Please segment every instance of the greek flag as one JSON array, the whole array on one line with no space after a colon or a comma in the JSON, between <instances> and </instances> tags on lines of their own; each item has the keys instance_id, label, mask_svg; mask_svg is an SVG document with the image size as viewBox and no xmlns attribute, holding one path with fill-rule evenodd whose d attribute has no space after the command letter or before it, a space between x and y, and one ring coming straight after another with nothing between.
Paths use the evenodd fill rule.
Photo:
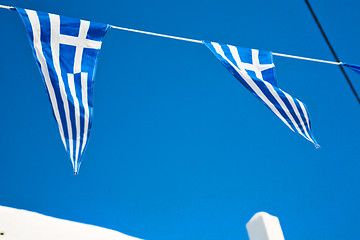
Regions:
<instances>
[{"instance_id":1,"label":"greek flag","mask_svg":"<svg viewBox=\"0 0 360 240\"><path fill-rule=\"evenodd\" d=\"M295 131L314 144L318 148L319 146L313 136L311 129L311 124L308 112L305 105L297 99L291 96L277 87L274 70L274 65L271 52L267 51L253 49L249 49L228 45L224 45L214 42L203 42L233 75L251 92L259 99L289 127L293 131Z\"/></svg>"},{"instance_id":2,"label":"greek flag","mask_svg":"<svg viewBox=\"0 0 360 240\"><path fill-rule=\"evenodd\" d=\"M54 116L58 126L62 141L69 155L73 165L74 173L77 174L79 170L81 162L81 157L87 144L92 122L93 106L92 107L94 77L97 60L98 55L101 47L102 39L107 30L109 25L92 22L36 11L18 8L16 8L25 25L30 41L36 61L38 66L51 103Z\"/></svg>"},{"instance_id":3,"label":"greek flag","mask_svg":"<svg viewBox=\"0 0 360 240\"><path fill-rule=\"evenodd\" d=\"M351 69L359 74L360 74L360 66L359 65L344 63L342 63L342 65Z\"/></svg>"}]
</instances>

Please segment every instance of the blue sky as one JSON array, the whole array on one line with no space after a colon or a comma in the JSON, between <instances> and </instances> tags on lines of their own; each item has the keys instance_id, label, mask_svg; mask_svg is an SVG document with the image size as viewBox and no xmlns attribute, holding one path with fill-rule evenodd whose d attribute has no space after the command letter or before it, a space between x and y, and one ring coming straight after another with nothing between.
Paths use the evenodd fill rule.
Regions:
<instances>
[{"instance_id":1,"label":"blue sky","mask_svg":"<svg viewBox=\"0 0 360 240\"><path fill-rule=\"evenodd\" d=\"M228 72L206 47L202 45L126 32L110 29L104 39L95 78L93 127L79 176L73 176L71 163L63 147L47 96L22 23L16 12L0 10L0 19L2 52L0 58L0 99L2 111L0 122L0 189L0 205L26 209L53 216L114 229L136 237L150 239L247 239L245 224L257 211L265 211L279 217L286 239L359 239L360 169L360 107L337 66L275 57L277 79L279 87L306 104L311 116L313 133L321 148L317 149L309 142L291 131ZM156 0L152 1L52 1L35 0L30 1L3 1L2 4L32 9L121 26L284 53L323 59L334 60L303 1L193 1L189 0L175 1ZM360 21L358 1L313 1L312 5L341 60L360 65L360 35L356 29ZM347 71L357 91L360 92L360 75Z\"/></svg>"}]
</instances>

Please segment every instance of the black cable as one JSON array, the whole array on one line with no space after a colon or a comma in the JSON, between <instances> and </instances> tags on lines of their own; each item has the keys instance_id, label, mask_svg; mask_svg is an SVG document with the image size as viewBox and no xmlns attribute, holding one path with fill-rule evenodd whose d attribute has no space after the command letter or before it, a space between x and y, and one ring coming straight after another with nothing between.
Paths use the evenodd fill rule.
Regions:
<instances>
[{"instance_id":1,"label":"black cable","mask_svg":"<svg viewBox=\"0 0 360 240\"><path fill-rule=\"evenodd\" d=\"M317 25L320 30L322 35L324 38L334 57L337 62L341 62L338 57L334 50L321 25L310 4L308 0L305 0L306 3ZM339 65L340 69L343 74L353 93L360 105L360 99L348 76L345 71L342 65Z\"/></svg>"}]
</instances>

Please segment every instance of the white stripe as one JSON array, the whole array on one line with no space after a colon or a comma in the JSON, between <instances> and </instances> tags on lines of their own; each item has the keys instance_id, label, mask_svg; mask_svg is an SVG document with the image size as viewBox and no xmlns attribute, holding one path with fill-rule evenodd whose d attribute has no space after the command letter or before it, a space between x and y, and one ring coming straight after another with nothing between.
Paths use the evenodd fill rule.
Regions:
<instances>
[{"instance_id":1,"label":"white stripe","mask_svg":"<svg viewBox=\"0 0 360 240\"><path fill-rule=\"evenodd\" d=\"M308 140L314 143L315 144L309 135L309 134L305 126L300 114L296 105L293 99L290 95L283 91L283 92L289 101L291 105L295 111L296 114L302 126L302 128L303 128Z\"/></svg>"},{"instance_id":2,"label":"white stripe","mask_svg":"<svg viewBox=\"0 0 360 240\"><path fill-rule=\"evenodd\" d=\"M63 143L65 147L67 150L67 146L65 140L62 124L59 112L55 94L53 86L52 86L47 65L46 60L44 56L42 51L42 47L40 39L40 34L41 32L40 27L40 23L36 12L32 10L25 10L29 18L29 20L31 24L33 35L33 42L36 55L40 63L42 73L44 77L46 86L48 90L52 107L54 112L55 118L58 124L61 137Z\"/></svg>"},{"instance_id":3,"label":"white stripe","mask_svg":"<svg viewBox=\"0 0 360 240\"><path fill-rule=\"evenodd\" d=\"M247 83L255 92L270 108L292 131L294 131L290 125L289 124L278 111L276 108L263 93L248 75L245 70L241 70L230 61L225 55L221 47L218 43L212 42L211 44L213 45L217 53L221 55L228 62L243 78ZM239 55L235 55L234 58L236 62ZM239 62L241 60L239 59L238 59Z\"/></svg>"},{"instance_id":4,"label":"white stripe","mask_svg":"<svg viewBox=\"0 0 360 240\"><path fill-rule=\"evenodd\" d=\"M74 64L74 73L82 72L81 71L81 64L83 52L84 47L82 46L77 46L76 48ZM80 26L78 39L80 40L84 39L83 41L85 42L87 34L89 28L90 22L81 20ZM96 42L99 43L101 42Z\"/></svg>"},{"instance_id":5,"label":"white stripe","mask_svg":"<svg viewBox=\"0 0 360 240\"><path fill-rule=\"evenodd\" d=\"M49 14L50 21L51 27L51 47L53 59L54 66L58 77L61 96L64 106L66 118L69 139L70 155L71 160L74 162L73 155L73 139L71 122L69 110L69 104L66 93L64 82L62 78L60 65L59 60L59 49L60 43L59 45L60 25L60 17L59 15Z\"/></svg>"},{"instance_id":6,"label":"white stripe","mask_svg":"<svg viewBox=\"0 0 360 240\"><path fill-rule=\"evenodd\" d=\"M77 173L78 165L78 161L75 161L74 171L76 175Z\"/></svg>"},{"instance_id":7,"label":"white stripe","mask_svg":"<svg viewBox=\"0 0 360 240\"><path fill-rule=\"evenodd\" d=\"M290 111L281 98L271 84L268 83L264 81L264 82L266 86L269 90L271 93L279 103L284 111L291 121L295 127L298 133L302 135L305 138L309 140L302 132L297 123L293 117ZM287 94L285 92L281 90L285 95ZM294 107L292 104L291 105Z\"/></svg>"},{"instance_id":8,"label":"white stripe","mask_svg":"<svg viewBox=\"0 0 360 240\"><path fill-rule=\"evenodd\" d=\"M263 80L262 71L267 70L265 69L273 68L274 66L274 64L260 64L259 59L259 50L255 49L251 49L252 53L252 68L254 68L254 70L253 70L255 73L257 78L260 78L258 79Z\"/></svg>"},{"instance_id":9,"label":"white stripe","mask_svg":"<svg viewBox=\"0 0 360 240\"><path fill-rule=\"evenodd\" d=\"M88 94L88 81L87 83L88 77L88 73L83 73L82 71L81 76L81 80L82 98L82 103L84 107L84 124L83 141L81 149L81 153L83 153L87 140L88 132L89 114Z\"/></svg>"},{"instance_id":10,"label":"white stripe","mask_svg":"<svg viewBox=\"0 0 360 240\"><path fill-rule=\"evenodd\" d=\"M75 85L74 78L74 74L67 73L68 79L68 81L71 94L74 101L75 113L75 119L76 137L76 142L75 159L75 165L78 159L78 158L80 143L80 110L79 101L76 95Z\"/></svg>"},{"instance_id":11,"label":"white stripe","mask_svg":"<svg viewBox=\"0 0 360 240\"><path fill-rule=\"evenodd\" d=\"M100 49L101 47L102 42L100 41L92 40L83 38L82 40L79 35L79 37L69 36L71 35L65 35L61 34L60 37L60 42L63 44L75 46L82 46L85 48ZM81 23L85 23L90 24L90 22L88 21L81 20Z\"/></svg>"},{"instance_id":12,"label":"white stripe","mask_svg":"<svg viewBox=\"0 0 360 240\"><path fill-rule=\"evenodd\" d=\"M311 131L310 127L311 127L309 118L305 107L303 103L300 101L296 99L295 99L299 104L302 110L302 111L304 114L307 124L307 125L309 129L309 131ZM315 145L314 141L313 142Z\"/></svg>"}]
</instances>

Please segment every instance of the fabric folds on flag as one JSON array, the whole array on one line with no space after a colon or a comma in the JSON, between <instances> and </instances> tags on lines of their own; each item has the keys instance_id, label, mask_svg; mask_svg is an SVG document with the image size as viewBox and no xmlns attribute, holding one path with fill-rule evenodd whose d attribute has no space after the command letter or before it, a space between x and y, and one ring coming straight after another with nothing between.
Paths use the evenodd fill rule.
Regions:
<instances>
[{"instance_id":1,"label":"fabric folds on flag","mask_svg":"<svg viewBox=\"0 0 360 240\"><path fill-rule=\"evenodd\" d=\"M98 56L101 46L103 37L110 25L103 24L31 10L16 8L26 28L36 61L49 97L55 119L57 123L62 141L70 157L73 167L74 173L77 174L79 170L83 153L88 141L89 136L92 123L93 107L93 90L95 70Z\"/></svg>"},{"instance_id":2,"label":"fabric folds on flag","mask_svg":"<svg viewBox=\"0 0 360 240\"><path fill-rule=\"evenodd\" d=\"M353 64L343 63L342 65L351 69L359 74L360 74L360 66L358 65Z\"/></svg>"},{"instance_id":3,"label":"fabric folds on flag","mask_svg":"<svg viewBox=\"0 0 360 240\"><path fill-rule=\"evenodd\" d=\"M253 49L249 49L228 45L224 45L214 42L204 42L204 43L233 75L252 93L260 100L276 115L293 131L298 133L311 142L318 148L319 146L314 138L312 134L309 114L305 105L300 101L277 87L274 70L274 65L271 52L267 51Z\"/></svg>"}]
</instances>

